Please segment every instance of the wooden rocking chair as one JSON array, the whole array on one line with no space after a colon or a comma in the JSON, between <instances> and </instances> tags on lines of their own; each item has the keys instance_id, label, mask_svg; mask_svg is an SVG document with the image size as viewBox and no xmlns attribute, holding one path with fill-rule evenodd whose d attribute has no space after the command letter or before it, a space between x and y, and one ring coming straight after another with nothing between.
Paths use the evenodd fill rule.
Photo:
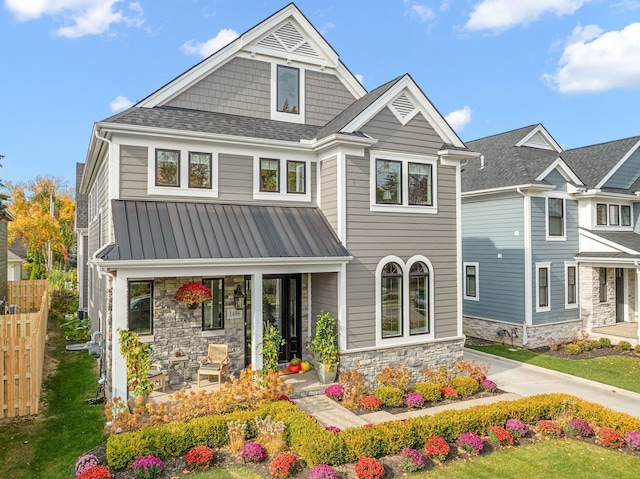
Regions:
<instances>
[{"instance_id":1,"label":"wooden rocking chair","mask_svg":"<svg viewBox=\"0 0 640 479\"><path fill-rule=\"evenodd\" d=\"M223 373L228 374L228 345L224 344L208 344L208 355L199 361L200 366L197 372L198 382L198 387L200 387L200 377L204 375L208 376L210 382L211 380L211 376L218 376L218 385L221 385L221 378Z\"/></svg>"}]
</instances>

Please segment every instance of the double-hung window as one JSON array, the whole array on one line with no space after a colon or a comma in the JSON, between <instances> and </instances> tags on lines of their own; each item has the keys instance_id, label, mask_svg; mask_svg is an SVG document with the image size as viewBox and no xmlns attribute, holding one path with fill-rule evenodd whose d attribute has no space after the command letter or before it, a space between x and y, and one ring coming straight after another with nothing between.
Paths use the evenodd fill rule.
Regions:
<instances>
[{"instance_id":1,"label":"double-hung window","mask_svg":"<svg viewBox=\"0 0 640 479\"><path fill-rule=\"evenodd\" d=\"M550 311L550 263L537 263L536 266L537 285L536 292L536 312Z\"/></svg>"},{"instance_id":2,"label":"double-hung window","mask_svg":"<svg viewBox=\"0 0 640 479\"><path fill-rule=\"evenodd\" d=\"M565 265L565 308L572 308L577 307L577 264L572 262L566 262Z\"/></svg>"},{"instance_id":3,"label":"double-hung window","mask_svg":"<svg viewBox=\"0 0 640 479\"><path fill-rule=\"evenodd\" d=\"M224 284L223 279L204 279L203 282L212 292L212 301L209 303L203 304L203 313L202 330L211 330L224 329Z\"/></svg>"},{"instance_id":4,"label":"double-hung window","mask_svg":"<svg viewBox=\"0 0 640 479\"><path fill-rule=\"evenodd\" d=\"M371 211L420 212L428 212L435 213L436 202L435 193L436 163L435 159L407 155L389 154L382 152L372 153L371 176L372 180Z\"/></svg>"},{"instance_id":5,"label":"double-hung window","mask_svg":"<svg viewBox=\"0 0 640 479\"><path fill-rule=\"evenodd\" d=\"M564 209L565 211L564 199L560 198L547 198L547 207L548 237L556 239L563 238L565 237L565 216Z\"/></svg>"},{"instance_id":6,"label":"double-hung window","mask_svg":"<svg viewBox=\"0 0 640 479\"><path fill-rule=\"evenodd\" d=\"M153 330L153 283L151 280L145 280L141 281L128 281L128 298L129 302L128 313L128 329L139 334L151 334Z\"/></svg>"},{"instance_id":7,"label":"double-hung window","mask_svg":"<svg viewBox=\"0 0 640 479\"><path fill-rule=\"evenodd\" d=\"M464 263L464 274L465 278L464 289L464 299L471 300L479 300L478 287L478 271L479 267L478 263Z\"/></svg>"}]
</instances>

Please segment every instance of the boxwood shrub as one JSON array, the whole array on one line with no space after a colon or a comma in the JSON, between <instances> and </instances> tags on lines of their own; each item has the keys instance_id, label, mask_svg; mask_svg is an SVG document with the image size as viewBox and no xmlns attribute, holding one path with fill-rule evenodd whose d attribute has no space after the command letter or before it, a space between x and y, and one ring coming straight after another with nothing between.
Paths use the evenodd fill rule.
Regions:
<instances>
[{"instance_id":1,"label":"boxwood shrub","mask_svg":"<svg viewBox=\"0 0 640 479\"><path fill-rule=\"evenodd\" d=\"M382 401L382 405L389 407L402 407L404 404L404 393L401 388L393 387L386 387L378 387L375 391L375 396Z\"/></svg>"},{"instance_id":2,"label":"boxwood shrub","mask_svg":"<svg viewBox=\"0 0 640 479\"><path fill-rule=\"evenodd\" d=\"M467 376L457 376L451 379L451 386L456 390L459 395L464 397L471 396L477 392L479 388L479 382L474 378Z\"/></svg>"},{"instance_id":3,"label":"boxwood shrub","mask_svg":"<svg viewBox=\"0 0 640 479\"><path fill-rule=\"evenodd\" d=\"M441 386L438 384L430 382L421 382L414 385L413 391L419 393L424 397L426 402L434 402L442 400Z\"/></svg>"}]
</instances>

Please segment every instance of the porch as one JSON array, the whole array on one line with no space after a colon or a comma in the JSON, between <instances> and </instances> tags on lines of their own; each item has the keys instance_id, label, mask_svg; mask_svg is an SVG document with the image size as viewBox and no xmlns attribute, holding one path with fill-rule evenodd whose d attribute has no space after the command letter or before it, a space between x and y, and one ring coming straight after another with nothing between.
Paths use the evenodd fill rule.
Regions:
<instances>
[{"instance_id":1,"label":"porch","mask_svg":"<svg viewBox=\"0 0 640 479\"><path fill-rule=\"evenodd\" d=\"M604 337L609 338L614 345L620 341L628 341L633 346L639 345L639 324L636 322L625 322L612 325L593 328L589 336L592 338L597 339Z\"/></svg>"}]
</instances>

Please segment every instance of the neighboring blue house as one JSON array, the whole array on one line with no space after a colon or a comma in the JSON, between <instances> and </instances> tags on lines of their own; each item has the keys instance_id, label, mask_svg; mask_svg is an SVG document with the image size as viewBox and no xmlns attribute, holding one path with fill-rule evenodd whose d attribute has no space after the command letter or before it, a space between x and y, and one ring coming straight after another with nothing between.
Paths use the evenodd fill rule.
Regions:
<instances>
[{"instance_id":1,"label":"neighboring blue house","mask_svg":"<svg viewBox=\"0 0 640 479\"><path fill-rule=\"evenodd\" d=\"M640 235L633 231L640 208L633 205L640 172L638 138L564 151L542 125L534 125L466 143L470 149L481 153L480 157L469 160L462 173L463 298L464 334L491 340L500 339L533 348L591 333L594 328L626 322L633 342L638 340L637 320L638 261L640 257ZM612 224L607 223L609 208Z\"/></svg>"}]
</instances>

